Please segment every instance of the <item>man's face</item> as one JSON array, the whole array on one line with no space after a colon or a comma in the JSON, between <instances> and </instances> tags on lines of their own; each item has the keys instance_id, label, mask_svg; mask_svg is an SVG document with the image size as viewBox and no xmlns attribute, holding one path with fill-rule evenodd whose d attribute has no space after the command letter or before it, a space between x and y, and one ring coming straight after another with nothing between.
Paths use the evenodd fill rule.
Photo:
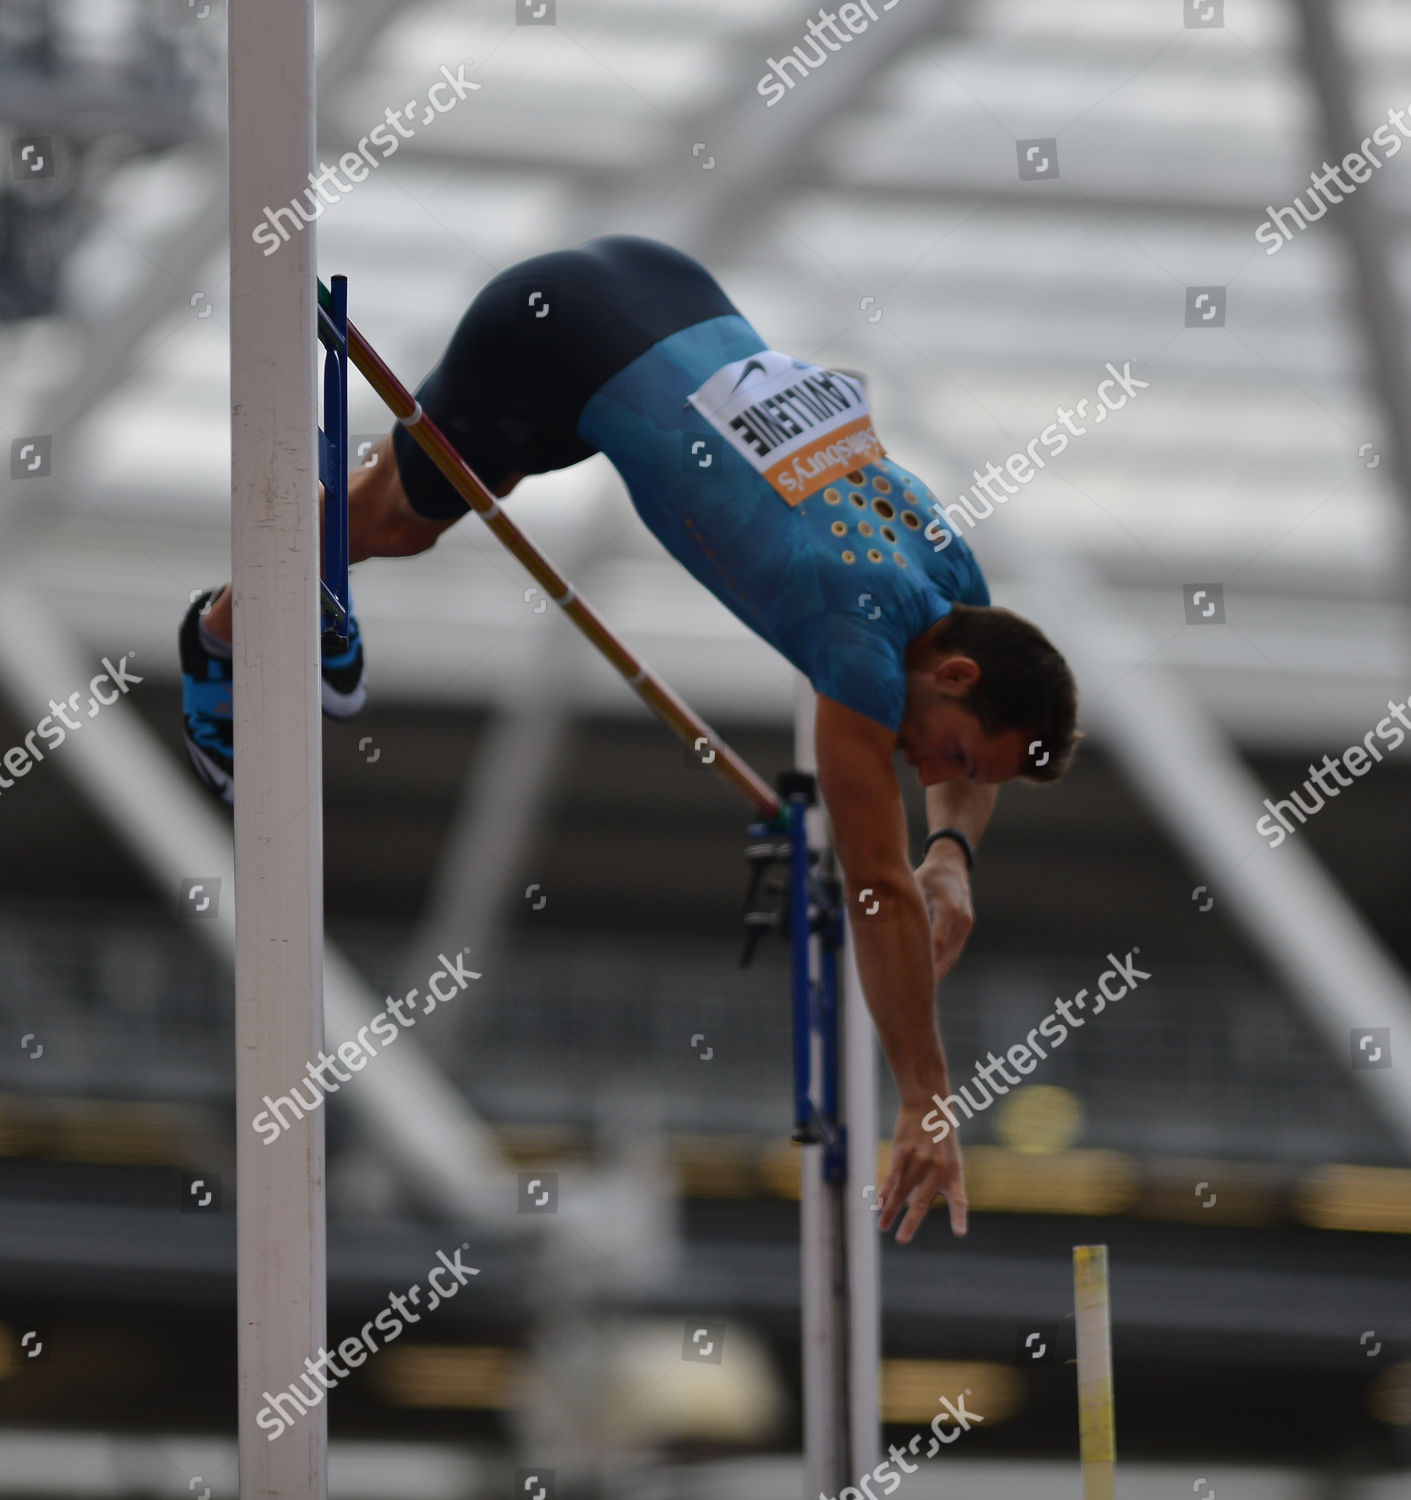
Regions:
<instances>
[{"instance_id":1,"label":"man's face","mask_svg":"<svg viewBox=\"0 0 1411 1500\"><path fill-rule=\"evenodd\" d=\"M964 698L979 672L967 658L951 658L938 668L916 676L898 734L898 746L923 787L964 777L982 783L999 783L1016 777L1025 769L1029 737L1022 730L1007 730L993 736L986 734L973 714L964 705Z\"/></svg>"}]
</instances>

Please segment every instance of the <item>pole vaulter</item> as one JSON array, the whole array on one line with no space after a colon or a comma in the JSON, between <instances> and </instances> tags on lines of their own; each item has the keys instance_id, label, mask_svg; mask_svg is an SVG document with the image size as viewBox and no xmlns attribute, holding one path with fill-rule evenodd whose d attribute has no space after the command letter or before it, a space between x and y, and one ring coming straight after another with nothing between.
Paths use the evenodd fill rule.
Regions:
<instances>
[{"instance_id":1,"label":"pole vaulter","mask_svg":"<svg viewBox=\"0 0 1411 1500\"><path fill-rule=\"evenodd\" d=\"M348 353L400 420L376 448L378 463L349 477L347 559L418 554L473 508L651 706L766 815L779 813L777 796L639 663L507 518L498 503L526 475L569 466L601 450L620 472L643 522L699 581L805 675L817 692L815 762L853 930L858 977L901 1098L877 1223L907 1244L938 1196L946 1198L953 1232L964 1233L966 1208L957 1131L936 1131L934 1101L952 1095L936 1014L935 985L957 960L973 922L969 874L1000 783L1016 778L1051 783L1066 771L1077 739L1075 683L1064 659L1034 625L992 604L979 565L926 486L885 454L856 380L770 348L698 261L651 239L615 234L513 265L493 278L470 304L442 359L413 396L349 324ZM180 632L188 751L199 773L224 800L234 800L234 756L229 729L231 597L227 587L196 598ZM350 607L342 639L325 638L321 688L325 713L347 718L365 701L362 639ZM925 789L930 836L913 871L894 755L899 749Z\"/></svg>"}]
</instances>

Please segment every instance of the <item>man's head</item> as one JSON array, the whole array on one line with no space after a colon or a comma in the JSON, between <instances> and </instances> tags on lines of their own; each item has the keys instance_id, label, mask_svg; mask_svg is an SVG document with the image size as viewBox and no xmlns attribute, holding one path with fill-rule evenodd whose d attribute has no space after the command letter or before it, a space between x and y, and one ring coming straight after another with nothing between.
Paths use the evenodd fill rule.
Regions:
<instances>
[{"instance_id":1,"label":"man's head","mask_svg":"<svg viewBox=\"0 0 1411 1500\"><path fill-rule=\"evenodd\" d=\"M1076 686L1067 662L1036 627L1003 608L955 604L951 612L907 647L907 703L897 739L906 759L916 770L923 786L963 776L982 782L1001 782L1018 776L1041 783L1058 779L1067 769L1080 733L1076 727Z\"/></svg>"}]
</instances>

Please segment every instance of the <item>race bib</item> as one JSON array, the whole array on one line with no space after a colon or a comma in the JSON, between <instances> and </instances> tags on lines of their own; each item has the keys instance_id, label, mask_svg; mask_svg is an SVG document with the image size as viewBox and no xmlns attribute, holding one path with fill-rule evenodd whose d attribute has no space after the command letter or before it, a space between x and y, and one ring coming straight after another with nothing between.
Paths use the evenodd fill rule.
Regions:
<instances>
[{"instance_id":1,"label":"race bib","mask_svg":"<svg viewBox=\"0 0 1411 1500\"><path fill-rule=\"evenodd\" d=\"M722 367L687 400L791 506L853 470L883 457L885 452L876 435L864 392L855 380L769 349Z\"/></svg>"}]
</instances>

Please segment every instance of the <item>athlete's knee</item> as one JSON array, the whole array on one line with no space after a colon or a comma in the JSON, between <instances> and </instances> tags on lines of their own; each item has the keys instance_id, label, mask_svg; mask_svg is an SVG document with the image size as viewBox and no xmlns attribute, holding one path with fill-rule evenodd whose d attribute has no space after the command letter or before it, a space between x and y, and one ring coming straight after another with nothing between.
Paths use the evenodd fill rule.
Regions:
<instances>
[{"instance_id":1,"label":"athlete's knee","mask_svg":"<svg viewBox=\"0 0 1411 1500\"><path fill-rule=\"evenodd\" d=\"M455 523L458 518L432 520L421 516L411 508L400 483L394 478L389 488L392 492L380 517L376 533L378 549L374 555L389 557L413 556L429 550L435 545L442 533Z\"/></svg>"},{"instance_id":2,"label":"athlete's knee","mask_svg":"<svg viewBox=\"0 0 1411 1500\"><path fill-rule=\"evenodd\" d=\"M398 557L415 555L430 549L454 520L431 520L418 514L412 507L399 477L390 435L379 439L362 467L349 478L349 553L351 562L370 557Z\"/></svg>"},{"instance_id":3,"label":"athlete's knee","mask_svg":"<svg viewBox=\"0 0 1411 1500\"><path fill-rule=\"evenodd\" d=\"M454 524L453 520L429 521L419 517L391 521L380 531L378 550L373 555L388 557L404 557L417 555L431 549L439 538L440 534Z\"/></svg>"}]
</instances>

